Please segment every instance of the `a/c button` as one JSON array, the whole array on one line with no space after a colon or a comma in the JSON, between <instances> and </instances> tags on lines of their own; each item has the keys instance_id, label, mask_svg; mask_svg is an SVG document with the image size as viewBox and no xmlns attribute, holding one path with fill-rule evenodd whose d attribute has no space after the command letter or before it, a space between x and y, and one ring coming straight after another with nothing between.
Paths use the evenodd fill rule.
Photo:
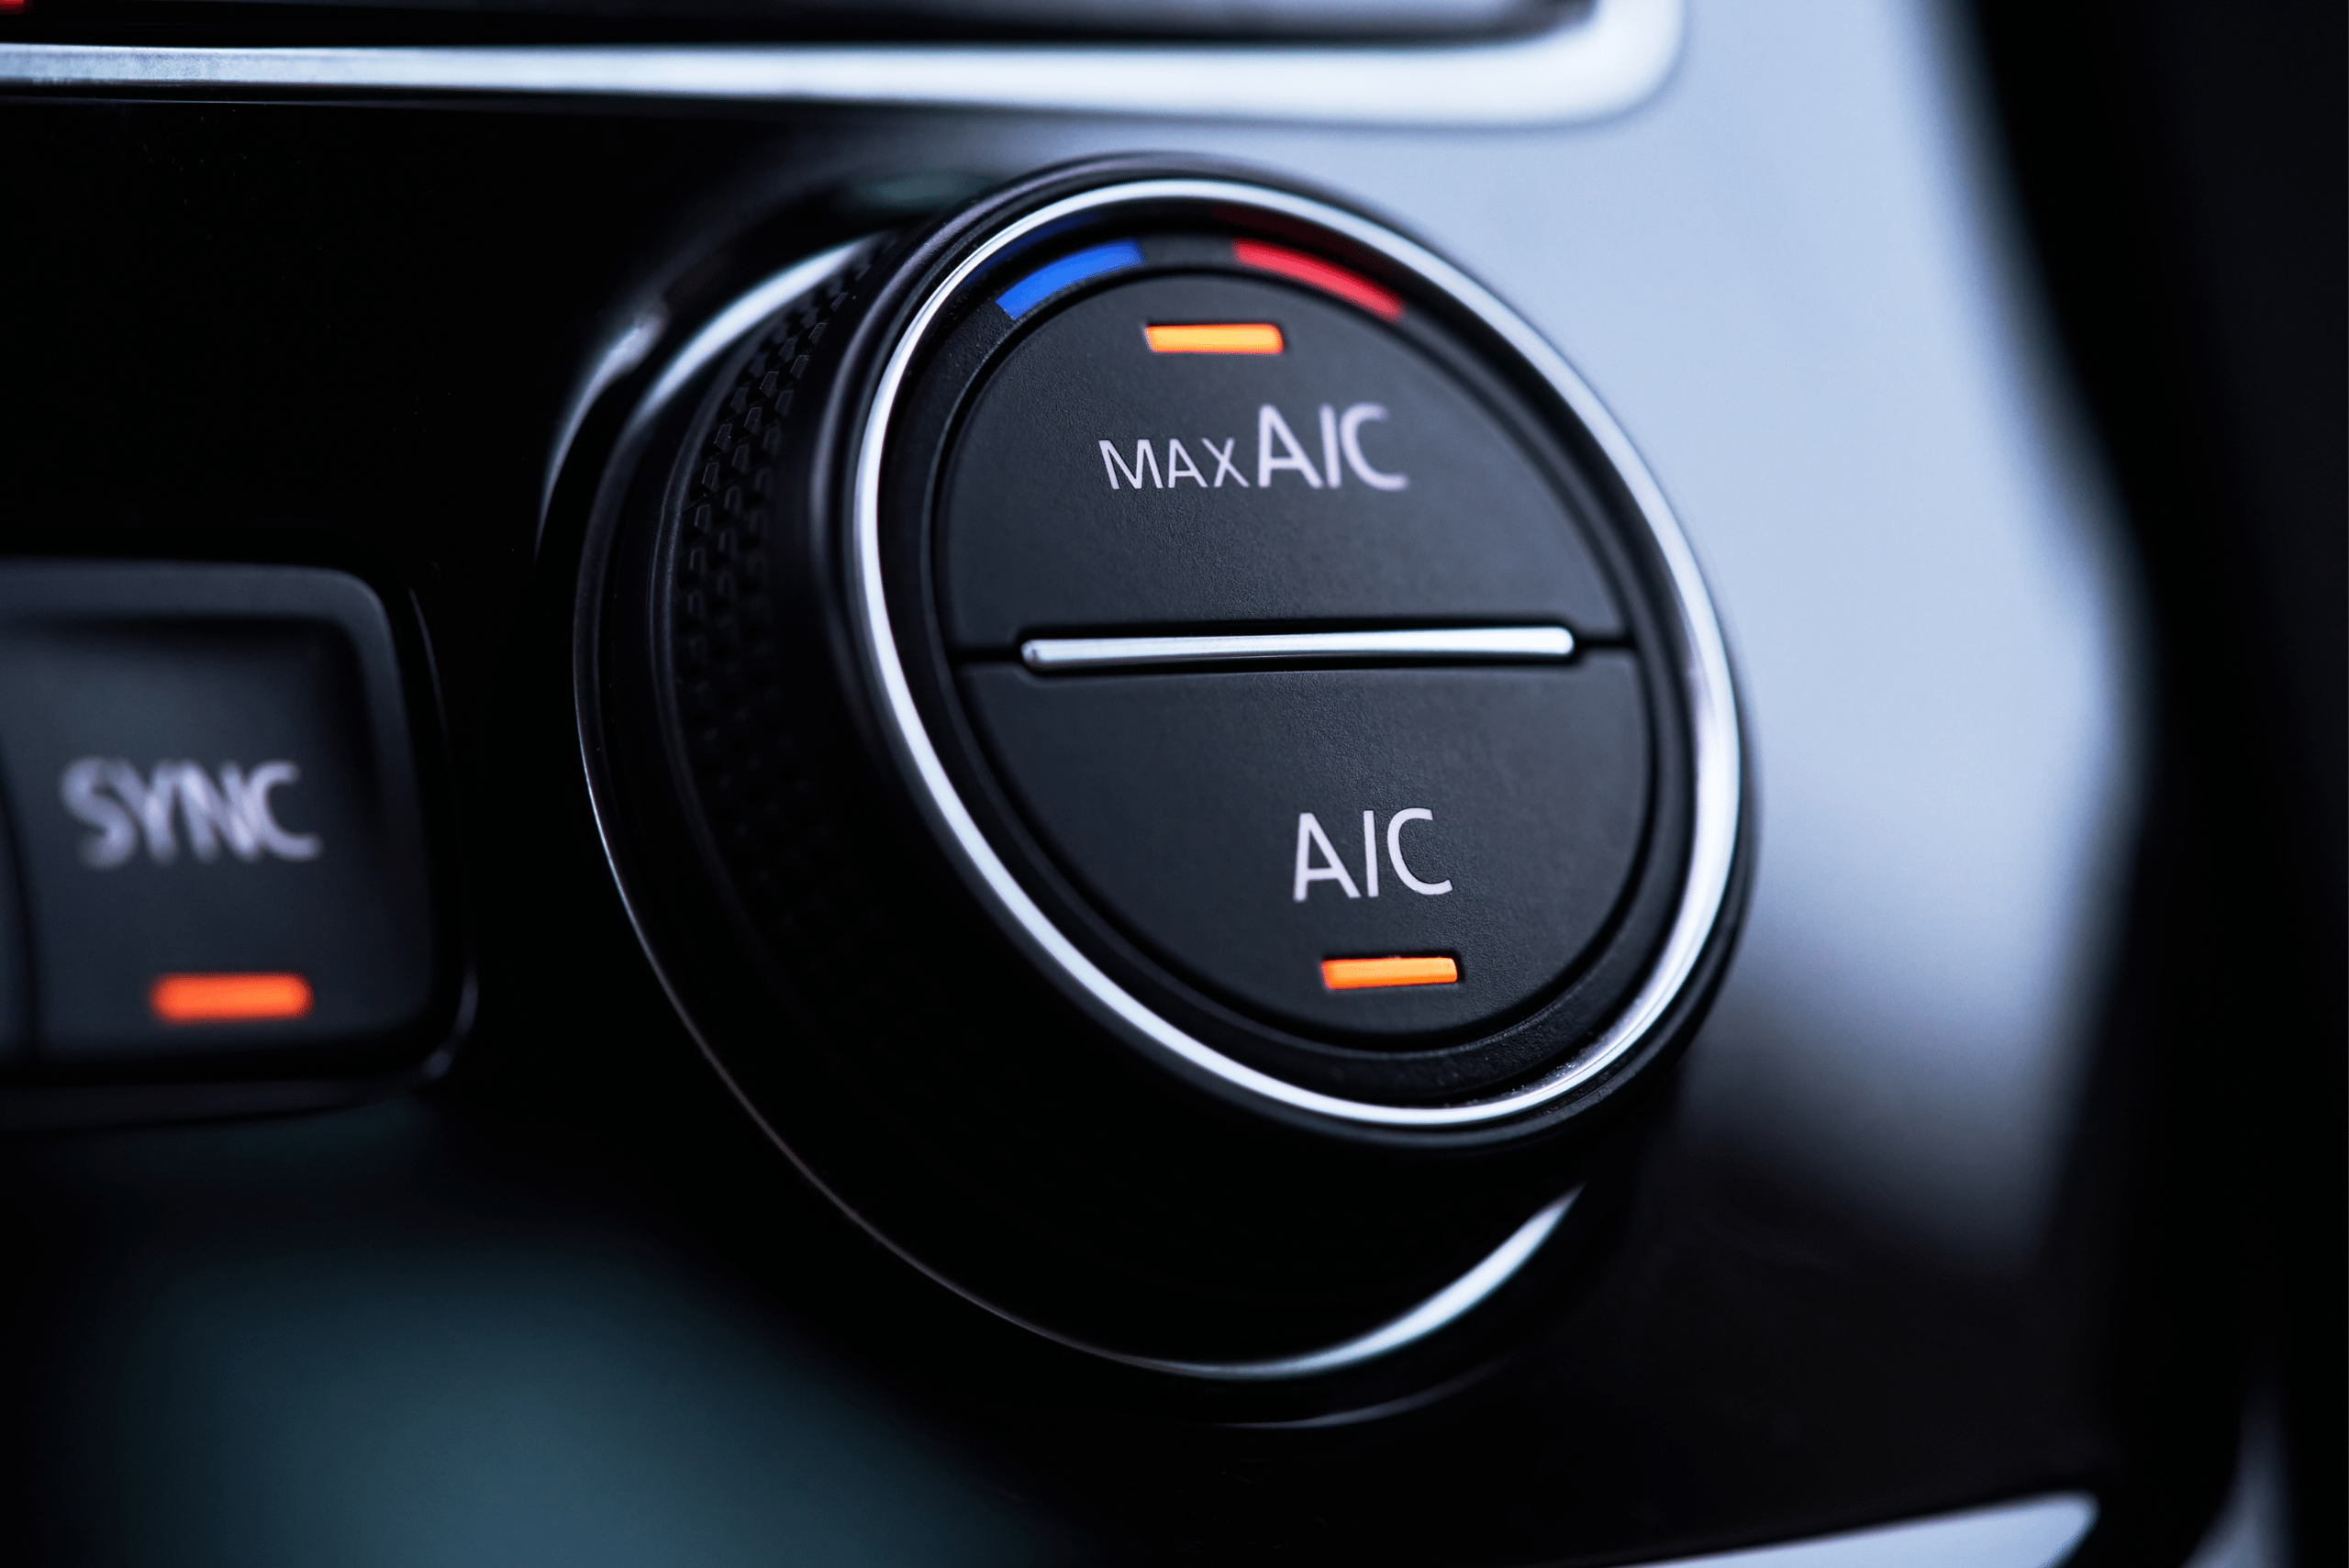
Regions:
<instances>
[{"instance_id":1,"label":"a/c button","mask_svg":"<svg viewBox=\"0 0 2349 1568\"><path fill-rule=\"evenodd\" d=\"M1252 1013L1312 1034L1372 1038L1406 1047L1413 1036L1464 1028L1515 1008L1552 985L1606 928L1636 863L1648 807L1648 718L1631 656L1602 651L1564 668L1413 669L1049 677L992 663L964 672L965 696L999 769L1061 867L1126 934L1186 979ZM1365 969L1332 960L1421 960Z\"/></svg>"}]
</instances>

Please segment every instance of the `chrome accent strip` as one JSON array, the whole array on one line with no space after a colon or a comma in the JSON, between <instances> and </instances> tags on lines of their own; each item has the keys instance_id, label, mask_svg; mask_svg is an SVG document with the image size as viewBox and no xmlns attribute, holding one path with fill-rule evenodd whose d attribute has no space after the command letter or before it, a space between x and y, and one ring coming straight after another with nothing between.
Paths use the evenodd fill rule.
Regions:
<instances>
[{"instance_id":1,"label":"chrome accent strip","mask_svg":"<svg viewBox=\"0 0 2349 1568\"><path fill-rule=\"evenodd\" d=\"M1939 1564L1953 1568L2054 1568L2067 1561L2096 1523L2100 1510L2095 1499L2086 1493L2066 1492L1770 1546L1647 1562L1637 1568L1878 1568L1884 1564Z\"/></svg>"},{"instance_id":2,"label":"chrome accent strip","mask_svg":"<svg viewBox=\"0 0 2349 1568\"><path fill-rule=\"evenodd\" d=\"M1271 659L1308 662L1371 658L1450 658L1491 661L1562 661L1571 657L1576 646L1572 632L1561 626L1302 633L1030 639L1020 646L1021 662L1037 673L1163 666Z\"/></svg>"},{"instance_id":3,"label":"chrome accent strip","mask_svg":"<svg viewBox=\"0 0 2349 1568\"><path fill-rule=\"evenodd\" d=\"M1588 1082L1632 1049L1660 1022L1696 967L1728 892L1742 803L1741 743L1725 645L1697 562L1660 488L1598 397L1531 327L1451 263L1367 219L1288 193L1232 181L1161 178L1106 186L1052 203L996 232L937 285L904 329L876 383L855 459L851 567L862 654L893 718L891 739L935 825L962 851L966 869L1037 953L1059 970L1103 1017L1210 1086L1260 1096L1311 1116L1389 1128L1453 1129L1492 1122L1538 1107ZM995 255L1030 233L1102 206L1148 199L1225 203L1276 212L1334 230L1412 271L1473 311L1542 374L1598 443L1634 500L1669 570L1691 662L1680 672L1689 706L1695 795L1689 859L1678 909L1642 987L1601 1038L1536 1084L1496 1097L1445 1106L1391 1106L1343 1099L1289 1084L1223 1054L1156 1014L1102 971L1043 914L987 841L954 785L920 719L896 646L881 573L879 495L890 417L915 353L947 300Z\"/></svg>"},{"instance_id":4,"label":"chrome accent strip","mask_svg":"<svg viewBox=\"0 0 2349 1568\"><path fill-rule=\"evenodd\" d=\"M1525 39L1440 47L839 45L205 48L30 43L0 44L0 83L20 86L516 94L984 108L1409 126L1515 126L1569 123L1619 114L1647 99L1672 71L1685 35L1684 0L1598 0L1587 18Z\"/></svg>"}]
</instances>

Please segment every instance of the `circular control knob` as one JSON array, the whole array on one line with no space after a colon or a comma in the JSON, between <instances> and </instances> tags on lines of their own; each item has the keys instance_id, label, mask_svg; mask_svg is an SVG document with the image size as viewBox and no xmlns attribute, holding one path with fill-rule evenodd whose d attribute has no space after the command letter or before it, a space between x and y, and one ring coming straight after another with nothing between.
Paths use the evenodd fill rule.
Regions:
<instances>
[{"instance_id":1,"label":"circular control knob","mask_svg":"<svg viewBox=\"0 0 2349 1568\"><path fill-rule=\"evenodd\" d=\"M1227 169L1118 160L1048 171L938 220L803 269L720 355L661 378L619 443L594 504L580 602L577 694L592 794L622 891L671 995L738 1094L811 1179L907 1262L991 1310L1077 1348L1152 1368L1234 1379L1302 1376L1367 1361L1448 1325L1551 1238L1579 1189L1599 1130L1687 1036L1724 965L1746 879L1739 728L1721 638L1693 561L1655 485L1591 394L1523 322L1431 250L1338 204Z\"/></svg>"}]
</instances>

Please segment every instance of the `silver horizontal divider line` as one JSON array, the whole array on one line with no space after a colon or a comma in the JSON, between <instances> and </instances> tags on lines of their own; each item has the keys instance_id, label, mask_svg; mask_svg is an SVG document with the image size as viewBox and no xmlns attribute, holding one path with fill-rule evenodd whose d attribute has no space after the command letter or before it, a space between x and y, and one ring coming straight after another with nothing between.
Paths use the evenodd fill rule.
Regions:
<instances>
[{"instance_id":1,"label":"silver horizontal divider line","mask_svg":"<svg viewBox=\"0 0 2349 1568\"><path fill-rule=\"evenodd\" d=\"M1562 625L1514 627L1232 635L1206 635L1030 639L1019 647L1021 662L1040 673L1270 661L1309 663L1371 659L1556 662L1572 658L1577 645L1572 632Z\"/></svg>"}]
</instances>

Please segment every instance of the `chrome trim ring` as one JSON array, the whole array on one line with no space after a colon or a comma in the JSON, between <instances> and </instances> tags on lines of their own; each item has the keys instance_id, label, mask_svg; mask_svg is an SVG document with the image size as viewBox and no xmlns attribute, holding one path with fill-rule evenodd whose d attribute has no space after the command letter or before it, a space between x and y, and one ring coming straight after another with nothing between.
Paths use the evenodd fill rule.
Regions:
<instances>
[{"instance_id":1,"label":"chrome trim ring","mask_svg":"<svg viewBox=\"0 0 2349 1568\"><path fill-rule=\"evenodd\" d=\"M1583 1191L1578 1186L1538 1211L1484 1259L1448 1285L1402 1315L1363 1334L1315 1351L1255 1361L1214 1362L1158 1359L1109 1351L1030 1325L1022 1325L1064 1345L1137 1369L1224 1382L1275 1382L1320 1375L1351 1369L1424 1339L1469 1313L1513 1278L1552 1236Z\"/></svg>"},{"instance_id":2,"label":"chrome trim ring","mask_svg":"<svg viewBox=\"0 0 2349 1568\"><path fill-rule=\"evenodd\" d=\"M930 290L890 349L866 411L853 460L851 570L859 651L886 706L889 741L916 784L918 801L1007 926L1096 1014L1171 1065L1223 1092L1341 1123L1399 1129L1464 1129L1498 1122L1548 1105L1607 1072L1658 1028L1695 971L1725 903L1732 873L1742 801L1741 740L1725 644L1695 558L1659 486L1597 396L1532 328L1448 261L1366 218L1288 192L1230 180L1174 178L1129 181L1060 199L997 230ZM1680 673L1690 721L1694 786L1692 833L1680 904L1648 974L1623 1011L1597 1041L1532 1084L1505 1095L1440 1106L1393 1106L1351 1100L1302 1088L1231 1058L1159 1016L1099 968L1040 908L989 843L953 784L918 715L891 622L881 570L881 485L892 417L913 360L946 304L993 258L1031 233L1116 204L1181 201L1252 207L1331 230L1390 261L1468 309L1540 373L1601 448L1637 506L1669 573L1688 660Z\"/></svg>"}]
</instances>

